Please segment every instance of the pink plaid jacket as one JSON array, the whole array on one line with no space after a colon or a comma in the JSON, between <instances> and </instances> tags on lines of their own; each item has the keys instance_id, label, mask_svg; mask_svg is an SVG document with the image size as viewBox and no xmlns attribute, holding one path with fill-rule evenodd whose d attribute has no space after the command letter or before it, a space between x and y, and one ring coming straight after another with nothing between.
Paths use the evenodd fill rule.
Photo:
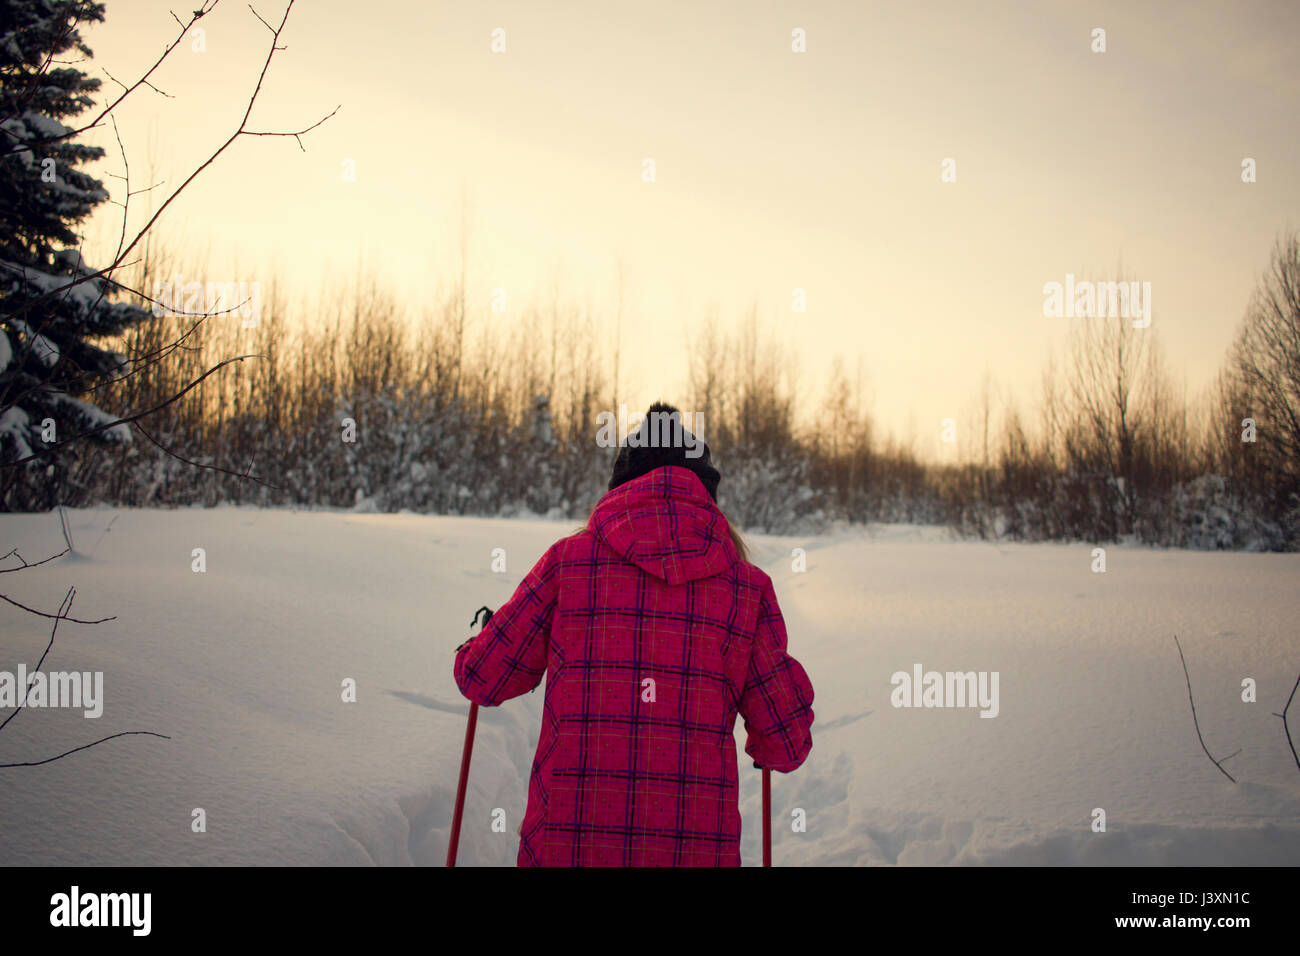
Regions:
<instances>
[{"instance_id":1,"label":"pink plaid jacket","mask_svg":"<svg viewBox=\"0 0 1300 956\"><path fill-rule=\"evenodd\" d=\"M787 653L787 634L770 578L755 566L739 560L723 517L694 472L668 465L622 485L602 496L585 530L554 543L478 635L457 652L453 674L462 694L483 706L494 706L534 689L546 677L543 719L521 831L518 865L740 865L737 757L733 733L737 713L745 719L747 753L762 767L787 773L799 767L810 753L813 689L803 667Z\"/></svg>"}]
</instances>

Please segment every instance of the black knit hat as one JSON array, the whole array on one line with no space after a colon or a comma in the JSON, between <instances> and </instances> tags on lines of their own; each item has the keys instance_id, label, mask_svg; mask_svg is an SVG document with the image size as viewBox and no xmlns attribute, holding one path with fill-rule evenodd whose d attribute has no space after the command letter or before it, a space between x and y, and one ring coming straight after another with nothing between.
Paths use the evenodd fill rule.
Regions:
<instances>
[{"instance_id":1,"label":"black knit hat","mask_svg":"<svg viewBox=\"0 0 1300 956\"><path fill-rule=\"evenodd\" d=\"M613 465L613 472L608 486L610 490L660 467L675 465L687 468L697 475L712 498L716 501L717 488L721 474L711 463L709 446L682 426L680 411L672 406L657 402L650 406L646 417L637 428L637 445L631 445L626 441L619 449ZM693 458L687 455L688 446L692 451L703 450Z\"/></svg>"}]
</instances>

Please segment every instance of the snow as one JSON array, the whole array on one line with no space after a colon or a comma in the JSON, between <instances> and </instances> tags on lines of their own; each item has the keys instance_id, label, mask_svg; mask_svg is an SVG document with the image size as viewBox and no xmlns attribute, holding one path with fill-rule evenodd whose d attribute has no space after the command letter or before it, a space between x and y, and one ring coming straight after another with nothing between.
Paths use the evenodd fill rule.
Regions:
<instances>
[{"instance_id":1,"label":"snow","mask_svg":"<svg viewBox=\"0 0 1300 956\"><path fill-rule=\"evenodd\" d=\"M12 443L13 451L12 460L25 458L33 454L28 439L30 420L28 414L22 409L15 405L0 413L0 443L6 435ZM0 333L0 341L6 340L6 336Z\"/></svg>"},{"instance_id":2,"label":"snow","mask_svg":"<svg viewBox=\"0 0 1300 956\"><path fill-rule=\"evenodd\" d=\"M83 316L104 299L104 280L99 278L84 278L87 273L83 270L77 274L52 274L28 266L0 260L0 266L15 278L21 277L21 281L31 286L39 294L56 293L72 303ZM26 323L16 319L11 321L26 334L31 334Z\"/></svg>"},{"instance_id":3,"label":"snow","mask_svg":"<svg viewBox=\"0 0 1300 956\"><path fill-rule=\"evenodd\" d=\"M59 361L61 354L54 342L44 335L35 335L32 340L32 352L42 364L50 368L54 367Z\"/></svg>"},{"instance_id":4,"label":"snow","mask_svg":"<svg viewBox=\"0 0 1300 956\"><path fill-rule=\"evenodd\" d=\"M0 131L3 131L5 143L25 144L9 146L6 155L16 155L25 166L30 168L34 165L35 159L30 143L41 143L65 137L71 132L71 128L44 114L31 110L25 110L20 117L9 117L0 122Z\"/></svg>"},{"instance_id":5,"label":"snow","mask_svg":"<svg viewBox=\"0 0 1300 956\"><path fill-rule=\"evenodd\" d=\"M1093 573L1090 545L958 543L934 528L839 529L821 538L749 536L755 561L773 576L793 651L817 688L813 753L802 769L773 779L775 864L1300 864L1300 778L1277 717L1300 667L1294 623L1300 616L1300 555L1216 553L1108 547L1106 573ZM96 721L75 710L24 710L0 735L0 763L43 758L121 730L153 730L173 738L124 737L41 767L0 769L0 864L442 864L468 706L451 681L451 659L478 605L500 606L542 551L575 523L222 507L168 511L95 509L68 512L76 553L3 578L6 595L49 611L76 584L75 617L117 617L97 626L64 623L43 669L104 671L104 715ZM542 704L542 690L480 713L460 855L462 864L513 865ZM976 710L892 707L890 676L918 665L938 671L998 671L999 713L987 720ZM0 609L0 671L34 666L49 639L46 623L7 605ZM0 543L32 562L64 547L56 514L3 516ZM759 862L759 775L741 758L742 855ZM1239 782L1230 783L1204 757L1196 738L1174 634L1186 653L1201 728L1210 749ZM1258 703L1240 700L1245 677L1258 682ZM507 573L491 572L494 548L506 549ZM193 809L206 811L207 833L191 832ZM807 833L790 832L795 808L807 813ZM357 681L357 702L341 701L343 679ZM505 810L506 833L491 830L492 810ZM793 548L806 551L807 571L792 570ZM1106 810L1106 833L1090 829L1097 807ZM192 571L195 548L204 549L206 572Z\"/></svg>"},{"instance_id":6,"label":"snow","mask_svg":"<svg viewBox=\"0 0 1300 956\"><path fill-rule=\"evenodd\" d=\"M28 110L23 113L21 118L28 128L39 137L51 139L65 136L71 132L71 128L52 118L36 111Z\"/></svg>"},{"instance_id":7,"label":"snow","mask_svg":"<svg viewBox=\"0 0 1300 956\"><path fill-rule=\"evenodd\" d=\"M48 392L45 397L59 407L70 409L88 427L97 427L118 421L119 416L101 409L90 403L62 392ZM133 438L129 424L119 423L104 429L103 436L108 440L123 444L132 444Z\"/></svg>"}]
</instances>

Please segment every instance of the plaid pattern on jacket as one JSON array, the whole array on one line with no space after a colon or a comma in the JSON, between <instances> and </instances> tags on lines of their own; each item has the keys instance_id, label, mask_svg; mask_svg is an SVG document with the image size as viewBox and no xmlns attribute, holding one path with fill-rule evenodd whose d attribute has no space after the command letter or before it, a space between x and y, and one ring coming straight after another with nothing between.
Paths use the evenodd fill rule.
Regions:
<instances>
[{"instance_id":1,"label":"plaid pattern on jacket","mask_svg":"<svg viewBox=\"0 0 1300 956\"><path fill-rule=\"evenodd\" d=\"M584 530L553 544L479 634L457 652L454 673L462 694L487 707L531 691L546 676L543 720L521 832L518 865L740 865L737 755L733 733L737 713L745 720L746 752L762 767L788 773L801 765L811 750L813 688L802 666L788 654L786 629L769 576L738 558L723 516L694 472L668 465L624 484L603 495Z\"/></svg>"}]
</instances>

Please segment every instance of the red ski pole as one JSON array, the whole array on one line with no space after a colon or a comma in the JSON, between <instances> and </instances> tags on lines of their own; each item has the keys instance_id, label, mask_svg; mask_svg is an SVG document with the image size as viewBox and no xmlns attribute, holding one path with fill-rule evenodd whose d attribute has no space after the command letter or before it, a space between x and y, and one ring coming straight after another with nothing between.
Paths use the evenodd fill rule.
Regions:
<instances>
[{"instance_id":1,"label":"red ski pole","mask_svg":"<svg viewBox=\"0 0 1300 956\"><path fill-rule=\"evenodd\" d=\"M471 702L461 764L458 788L451 829L446 863L446 867L454 867L456 858L472 751L477 718L478 706L477 702Z\"/></svg>"},{"instance_id":2,"label":"red ski pole","mask_svg":"<svg viewBox=\"0 0 1300 956\"><path fill-rule=\"evenodd\" d=\"M475 732L478 708L478 703L471 701L461 763L456 802L454 809L446 862L446 867L454 867L457 853ZM471 628L478 623L481 614L483 617L483 627L485 628L493 613L488 607L481 607L475 614L471 622ZM458 654L470 641L467 641L455 650Z\"/></svg>"},{"instance_id":3,"label":"red ski pole","mask_svg":"<svg viewBox=\"0 0 1300 956\"><path fill-rule=\"evenodd\" d=\"M763 867L771 867L771 815L770 770L764 769L762 773L762 801L763 823Z\"/></svg>"}]
</instances>

